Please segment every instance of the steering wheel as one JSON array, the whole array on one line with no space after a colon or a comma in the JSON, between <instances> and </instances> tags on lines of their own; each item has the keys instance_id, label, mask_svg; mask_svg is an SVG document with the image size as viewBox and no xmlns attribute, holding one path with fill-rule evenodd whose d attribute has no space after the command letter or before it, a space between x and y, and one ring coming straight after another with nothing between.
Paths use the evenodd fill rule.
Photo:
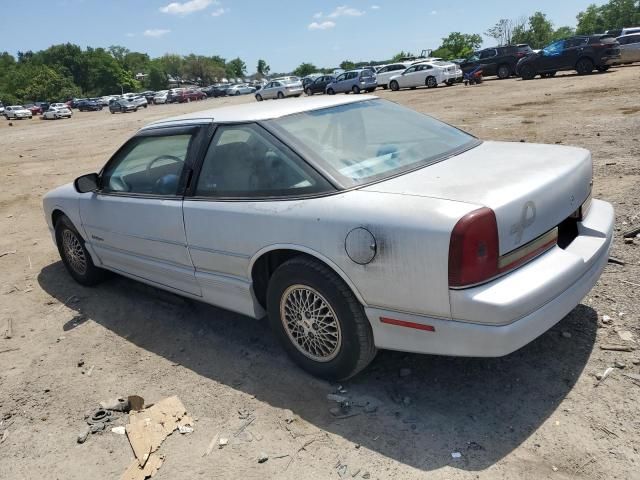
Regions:
<instances>
[{"instance_id":1,"label":"steering wheel","mask_svg":"<svg viewBox=\"0 0 640 480\"><path fill-rule=\"evenodd\" d=\"M147 165L146 169L146 173L147 177L151 177L151 169L153 165L157 162L161 160L165 160L166 159L175 161L177 163L185 163L183 162L185 161L178 157L171 155L160 155L154 159Z\"/></svg>"}]
</instances>

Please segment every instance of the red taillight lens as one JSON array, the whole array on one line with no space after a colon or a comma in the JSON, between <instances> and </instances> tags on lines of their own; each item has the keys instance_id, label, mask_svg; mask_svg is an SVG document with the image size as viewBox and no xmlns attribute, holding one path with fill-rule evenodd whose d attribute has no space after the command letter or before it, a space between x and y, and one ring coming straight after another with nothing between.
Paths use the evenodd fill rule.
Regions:
<instances>
[{"instance_id":1,"label":"red taillight lens","mask_svg":"<svg viewBox=\"0 0 640 480\"><path fill-rule=\"evenodd\" d=\"M474 285L490 279L498 274L499 243L497 225L495 214L490 208L483 207L466 215L457 222L451 235L449 253L449 287L461 287Z\"/></svg>"}]
</instances>

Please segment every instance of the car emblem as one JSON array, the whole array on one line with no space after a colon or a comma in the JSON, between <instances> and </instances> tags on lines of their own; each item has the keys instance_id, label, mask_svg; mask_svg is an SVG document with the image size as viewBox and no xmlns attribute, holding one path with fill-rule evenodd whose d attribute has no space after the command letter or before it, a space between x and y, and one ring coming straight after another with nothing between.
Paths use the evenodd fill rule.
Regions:
<instances>
[{"instance_id":1,"label":"car emblem","mask_svg":"<svg viewBox=\"0 0 640 480\"><path fill-rule=\"evenodd\" d=\"M511 235L516 235L515 242L516 245L522 241L524 230L533 224L535 220L536 216L536 207L534 201L528 201L523 205L520 221L512 225L511 229L510 231Z\"/></svg>"}]
</instances>

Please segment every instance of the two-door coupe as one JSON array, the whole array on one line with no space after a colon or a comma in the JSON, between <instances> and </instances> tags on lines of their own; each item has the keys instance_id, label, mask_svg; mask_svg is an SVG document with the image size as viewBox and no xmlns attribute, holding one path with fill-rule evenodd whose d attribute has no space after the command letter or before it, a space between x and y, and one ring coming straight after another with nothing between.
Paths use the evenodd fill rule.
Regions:
<instances>
[{"instance_id":1,"label":"two-door coupe","mask_svg":"<svg viewBox=\"0 0 640 480\"><path fill-rule=\"evenodd\" d=\"M591 198L592 161L589 151L573 147L482 141L458 129L411 110L371 96L341 97L336 96L223 107L156 122L141 129L114 154L99 174L89 174L44 196L45 217L64 263L72 277L85 286L98 283L109 270L170 291L257 318L268 314L272 327L291 357L309 372L330 379L345 379L363 369L380 349L462 356L503 356L523 346L553 326L579 303L598 279L606 263L612 240L614 213L610 204Z\"/></svg>"}]
</instances>

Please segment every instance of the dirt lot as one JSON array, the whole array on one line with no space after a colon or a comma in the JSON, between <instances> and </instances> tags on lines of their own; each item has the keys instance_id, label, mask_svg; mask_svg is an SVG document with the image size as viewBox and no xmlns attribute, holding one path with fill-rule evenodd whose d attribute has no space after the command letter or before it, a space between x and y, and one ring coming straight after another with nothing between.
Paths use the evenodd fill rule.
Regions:
<instances>
[{"instance_id":1,"label":"dirt lot","mask_svg":"<svg viewBox=\"0 0 640 480\"><path fill-rule=\"evenodd\" d=\"M640 65L586 77L559 75L554 79L487 81L481 86L379 93L420 111L426 112L486 139L554 143L586 147L594 153L595 196L612 202L616 209L617 232L613 255L627 262L624 266L609 264L598 284L576 309L549 332L516 353L501 359L450 358L382 352L365 372L343 386L353 399L379 401L379 410L341 419L331 416L326 396L338 387L310 377L295 367L281 351L265 322L256 321L116 277L95 289L83 288L72 281L63 268L43 220L40 197L50 189L99 168L137 128L154 119L229 103L255 101L250 97L151 107L135 114L111 115L107 111L75 114L72 120L0 122L0 421L0 479L57 479L118 478L134 457L126 437L108 431L90 436L85 445L75 443L85 415L102 399L138 393L150 403L177 394L196 421L194 434L172 434L159 450L167 459L155 478L299 478L460 479L567 478L640 479L640 384L623 374L640 372L640 351L622 352L600 350L603 344L618 344L638 348L640 308L640 242L624 244L621 233L640 221ZM595 376L616 362L625 364L598 386ZM215 436L230 438L228 445L204 455ZM243 432L237 433L245 421L239 411L256 418ZM12 338L6 340L1 333L10 318L13 326ZM256 461L262 451L271 457L265 464ZM603 325L603 314L612 318Z\"/></svg>"}]
</instances>

